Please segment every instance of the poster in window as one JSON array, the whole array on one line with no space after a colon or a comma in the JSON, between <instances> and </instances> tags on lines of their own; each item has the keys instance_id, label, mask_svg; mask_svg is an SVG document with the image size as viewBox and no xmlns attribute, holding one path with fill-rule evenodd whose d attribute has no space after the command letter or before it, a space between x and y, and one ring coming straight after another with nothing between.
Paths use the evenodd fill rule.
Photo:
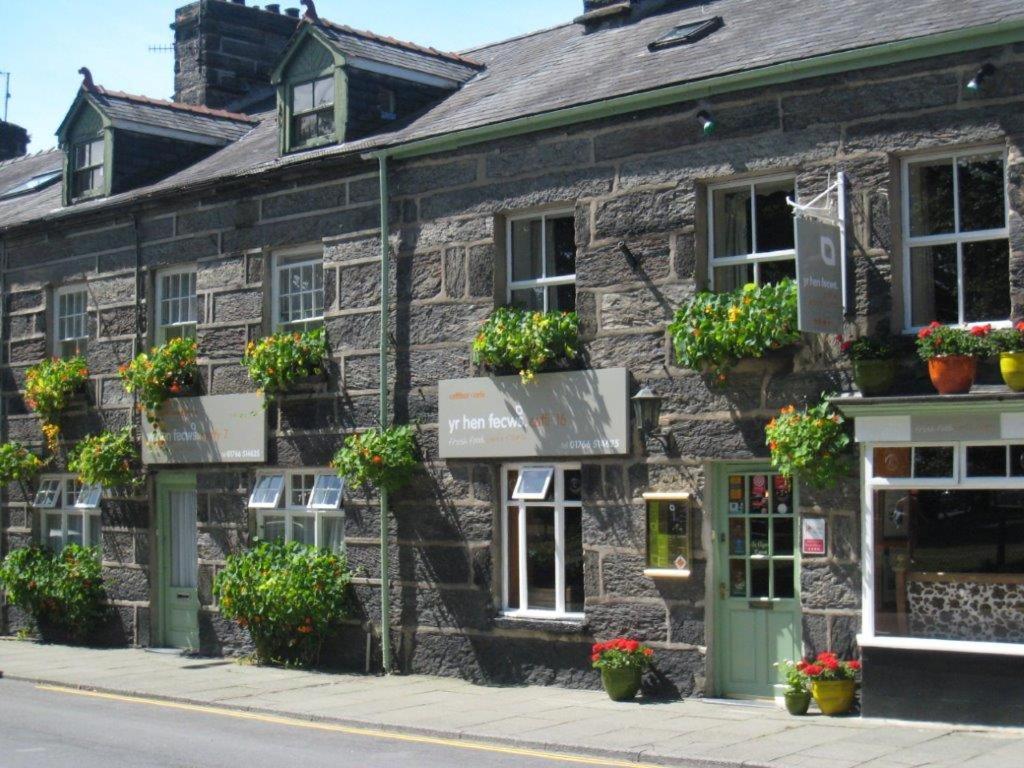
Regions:
<instances>
[{"instance_id":1,"label":"poster in window","mask_svg":"<svg viewBox=\"0 0 1024 768\"><path fill-rule=\"evenodd\" d=\"M690 561L690 504L685 498L671 499L648 500L648 565L653 568L683 570L687 569Z\"/></svg>"},{"instance_id":2,"label":"poster in window","mask_svg":"<svg viewBox=\"0 0 1024 768\"><path fill-rule=\"evenodd\" d=\"M749 514L766 514L768 510L768 477L765 475L755 475L750 478Z\"/></svg>"},{"instance_id":3,"label":"poster in window","mask_svg":"<svg viewBox=\"0 0 1024 768\"><path fill-rule=\"evenodd\" d=\"M789 478L782 475L773 475L774 510L776 514L784 515L792 513L793 509L792 484Z\"/></svg>"},{"instance_id":4,"label":"poster in window","mask_svg":"<svg viewBox=\"0 0 1024 768\"><path fill-rule=\"evenodd\" d=\"M909 535L909 526L911 515L911 497L909 493L903 494L882 493L878 495L882 498L883 502L880 508L882 516L882 534L885 539L906 540Z\"/></svg>"}]
</instances>

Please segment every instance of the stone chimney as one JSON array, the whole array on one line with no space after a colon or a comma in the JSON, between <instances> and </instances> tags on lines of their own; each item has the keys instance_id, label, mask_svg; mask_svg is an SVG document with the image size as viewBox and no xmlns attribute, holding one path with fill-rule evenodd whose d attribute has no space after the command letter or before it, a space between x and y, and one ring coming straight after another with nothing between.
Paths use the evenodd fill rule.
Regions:
<instances>
[{"instance_id":1,"label":"stone chimney","mask_svg":"<svg viewBox=\"0 0 1024 768\"><path fill-rule=\"evenodd\" d=\"M246 5L245 0L199 0L177 10L172 28L175 34L175 100L189 104L218 108L244 109L244 104L270 91L270 72L299 24L298 13L279 13L279 6L271 5L266 9Z\"/></svg>"},{"instance_id":2,"label":"stone chimney","mask_svg":"<svg viewBox=\"0 0 1024 768\"><path fill-rule=\"evenodd\" d=\"M689 5L707 5L714 0L583 0L584 12L575 22L583 24L588 32L625 25L658 13L682 9Z\"/></svg>"},{"instance_id":3,"label":"stone chimney","mask_svg":"<svg viewBox=\"0 0 1024 768\"><path fill-rule=\"evenodd\" d=\"M8 122L0 121L0 161L12 159L23 156L27 153L29 138L27 131L20 126Z\"/></svg>"}]
</instances>

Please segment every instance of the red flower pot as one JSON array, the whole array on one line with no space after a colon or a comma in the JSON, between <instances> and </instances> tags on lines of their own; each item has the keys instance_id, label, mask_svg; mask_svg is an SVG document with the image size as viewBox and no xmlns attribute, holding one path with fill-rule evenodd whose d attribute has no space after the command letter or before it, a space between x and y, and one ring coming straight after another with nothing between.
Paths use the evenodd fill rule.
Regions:
<instances>
[{"instance_id":1,"label":"red flower pot","mask_svg":"<svg viewBox=\"0 0 1024 768\"><path fill-rule=\"evenodd\" d=\"M932 358L928 360L928 370L931 381L936 390L942 395L961 394L969 392L974 382L977 371L977 358L972 356L956 355L946 355Z\"/></svg>"}]
</instances>

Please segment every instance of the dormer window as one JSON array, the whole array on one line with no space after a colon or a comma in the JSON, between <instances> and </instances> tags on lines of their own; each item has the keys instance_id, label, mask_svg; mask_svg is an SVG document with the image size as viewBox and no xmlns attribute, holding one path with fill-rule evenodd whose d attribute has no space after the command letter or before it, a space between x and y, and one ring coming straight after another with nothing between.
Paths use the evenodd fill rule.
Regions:
<instances>
[{"instance_id":1,"label":"dormer window","mask_svg":"<svg viewBox=\"0 0 1024 768\"><path fill-rule=\"evenodd\" d=\"M380 87L378 90L378 108L380 119L387 121L394 121L397 117L397 109L395 92L392 88Z\"/></svg>"},{"instance_id":2,"label":"dormer window","mask_svg":"<svg viewBox=\"0 0 1024 768\"><path fill-rule=\"evenodd\" d=\"M104 188L104 148L105 144L102 138L80 143L74 145L72 179L72 196L77 199L82 197L101 193Z\"/></svg>"},{"instance_id":3,"label":"dormer window","mask_svg":"<svg viewBox=\"0 0 1024 768\"><path fill-rule=\"evenodd\" d=\"M319 140L333 139L335 132L335 83L333 75L294 85L292 89L292 147L297 148Z\"/></svg>"}]
</instances>

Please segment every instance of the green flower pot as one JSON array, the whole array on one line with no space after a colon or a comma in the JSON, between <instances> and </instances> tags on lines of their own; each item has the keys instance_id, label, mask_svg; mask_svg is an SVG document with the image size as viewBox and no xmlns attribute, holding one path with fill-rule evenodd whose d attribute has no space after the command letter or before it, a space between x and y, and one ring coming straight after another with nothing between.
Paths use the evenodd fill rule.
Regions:
<instances>
[{"instance_id":1,"label":"green flower pot","mask_svg":"<svg viewBox=\"0 0 1024 768\"><path fill-rule=\"evenodd\" d=\"M611 700L620 702L634 699L640 688L642 672L639 668L633 667L614 669L605 667L601 669L602 682L605 690Z\"/></svg>"},{"instance_id":2,"label":"green flower pot","mask_svg":"<svg viewBox=\"0 0 1024 768\"><path fill-rule=\"evenodd\" d=\"M784 695L786 709L791 715L798 716L806 715L808 711L811 700L811 693L805 690L799 691L787 690Z\"/></svg>"},{"instance_id":3,"label":"green flower pot","mask_svg":"<svg viewBox=\"0 0 1024 768\"><path fill-rule=\"evenodd\" d=\"M867 397L884 395L888 393L895 380L896 370L895 361L891 359L865 359L853 361L853 368L854 382L863 395Z\"/></svg>"}]
</instances>

